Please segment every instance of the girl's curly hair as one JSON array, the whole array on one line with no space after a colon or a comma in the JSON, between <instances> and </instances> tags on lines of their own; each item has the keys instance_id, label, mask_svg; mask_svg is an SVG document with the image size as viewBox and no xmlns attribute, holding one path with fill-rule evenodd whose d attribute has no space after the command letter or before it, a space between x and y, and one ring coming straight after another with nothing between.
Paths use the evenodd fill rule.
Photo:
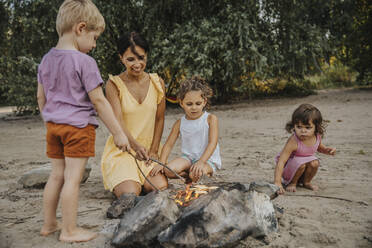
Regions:
<instances>
[{"instance_id":1,"label":"girl's curly hair","mask_svg":"<svg viewBox=\"0 0 372 248\"><path fill-rule=\"evenodd\" d=\"M308 125L310 121L310 119L315 126L315 134L318 134L322 136L324 135L326 126L324 122L320 111L314 106L310 104L302 104L293 112L291 121L289 121L286 125L285 129L290 133L292 133L295 125L301 122L303 124Z\"/></svg>"},{"instance_id":2,"label":"girl's curly hair","mask_svg":"<svg viewBox=\"0 0 372 248\"><path fill-rule=\"evenodd\" d=\"M191 91L199 91L199 89L202 93L201 97L202 96L207 102L206 107L210 107L210 99L213 95L213 91L206 81L206 80L199 76L192 76L191 79L187 79L182 81L180 84L180 88L179 88L177 97L179 101L182 101L187 93Z\"/></svg>"}]
</instances>

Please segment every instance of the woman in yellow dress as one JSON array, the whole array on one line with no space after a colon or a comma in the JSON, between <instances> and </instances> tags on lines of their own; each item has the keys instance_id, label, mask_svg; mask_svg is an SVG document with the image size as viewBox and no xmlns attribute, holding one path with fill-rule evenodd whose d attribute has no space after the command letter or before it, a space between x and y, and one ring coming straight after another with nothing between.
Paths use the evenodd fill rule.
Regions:
<instances>
[{"instance_id":1,"label":"woman in yellow dress","mask_svg":"<svg viewBox=\"0 0 372 248\"><path fill-rule=\"evenodd\" d=\"M148 157L158 159L160 152L159 147L164 125L165 99L164 93L165 89L163 80L156 74L149 74L144 71L146 66L147 59L147 55L149 48L145 39L141 37L138 33L132 32L121 37L118 41L118 49L120 60L124 65L126 70L118 75L114 76L110 75L106 85L106 95L123 130L128 137L132 152L139 159L138 164L142 171L150 182L160 190L168 187L167 179L162 173L155 176L150 176L153 165L149 163ZM105 189L112 191L119 198L122 194L131 193L140 194L143 189L146 192L152 191L153 187L145 179L138 168L134 158L127 152L123 152L114 145L112 134L107 140L102 157L101 167L104 185Z\"/></svg>"}]
</instances>

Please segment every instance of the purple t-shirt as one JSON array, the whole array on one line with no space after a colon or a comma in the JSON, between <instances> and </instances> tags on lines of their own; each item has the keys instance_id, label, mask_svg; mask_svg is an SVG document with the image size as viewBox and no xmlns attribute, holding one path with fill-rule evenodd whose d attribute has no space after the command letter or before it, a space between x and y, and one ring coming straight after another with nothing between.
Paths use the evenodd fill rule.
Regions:
<instances>
[{"instance_id":1,"label":"purple t-shirt","mask_svg":"<svg viewBox=\"0 0 372 248\"><path fill-rule=\"evenodd\" d=\"M67 124L81 128L91 124L98 126L98 122L95 116L97 115L93 105L89 98L88 93L99 86L103 83L97 64L93 58L85 54L75 50L61 50L52 48L43 58L38 68L38 82L43 85L46 101L42 114L44 121L60 124Z\"/></svg>"}]
</instances>

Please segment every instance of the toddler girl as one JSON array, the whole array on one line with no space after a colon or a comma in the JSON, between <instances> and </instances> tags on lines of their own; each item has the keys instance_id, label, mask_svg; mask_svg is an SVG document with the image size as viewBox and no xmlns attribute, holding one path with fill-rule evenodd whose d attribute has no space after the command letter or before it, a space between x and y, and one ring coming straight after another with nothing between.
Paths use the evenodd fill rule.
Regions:
<instances>
[{"instance_id":1,"label":"toddler girl","mask_svg":"<svg viewBox=\"0 0 372 248\"><path fill-rule=\"evenodd\" d=\"M212 90L202 78L195 76L190 79L186 80L181 83L178 98L180 105L185 112L185 115L175 122L171 132L161 152L160 161L165 163L178 137L181 136L181 144L182 156L171 161L168 165L170 168L182 176L195 182L199 180L202 175L212 175L216 170L221 168L221 161L218 142L218 120L216 116L205 111L208 102L212 95ZM168 178L176 178L172 172L165 169L157 164L153 169L151 173L155 175L160 172L164 172Z\"/></svg>"},{"instance_id":2,"label":"toddler girl","mask_svg":"<svg viewBox=\"0 0 372 248\"><path fill-rule=\"evenodd\" d=\"M275 158L276 162L275 177L274 175L275 184L280 188L278 192L280 194L284 193L282 182L286 185L286 190L290 192L295 192L297 184L301 184L306 188L317 191L318 187L310 183L317 171L319 166L319 160L314 155L316 151L330 155L334 155L336 151L336 148L326 147L321 143L321 138L325 131L324 123L320 112L317 108L310 104L302 104L293 112L291 121L286 124L286 131L294 133L288 140L280 154Z\"/></svg>"}]
</instances>

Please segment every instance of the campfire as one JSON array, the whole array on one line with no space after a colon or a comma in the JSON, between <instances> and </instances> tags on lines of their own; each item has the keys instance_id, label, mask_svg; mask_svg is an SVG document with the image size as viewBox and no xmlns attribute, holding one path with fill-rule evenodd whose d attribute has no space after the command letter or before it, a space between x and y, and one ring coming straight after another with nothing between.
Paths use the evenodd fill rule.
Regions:
<instances>
[{"instance_id":1,"label":"campfire","mask_svg":"<svg viewBox=\"0 0 372 248\"><path fill-rule=\"evenodd\" d=\"M187 248L210 247L232 247L248 236L259 238L277 230L278 226L273 205L270 200L277 190L277 186L266 183L256 183L244 184L233 182L219 182L212 186L187 184L185 188L176 187L161 191L150 193L136 201L138 197L135 195L120 199L123 206L128 206L113 234L111 244L116 247L132 247L141 248L164 247L169 248L182 247ZM131 208L126 202L131 202Z\"/></svg>"},{"instance_id":2,"label":"campfire","mask_svg":"<svg viewBox=\"0 0 372 248\"><path fill-rule=\"evenodd\" d=\"M179 206L185 207L191 204L192 201L196 199L200 196L206 194L210 193L209 192L218 188L217 186L196 185L188 184L187 185L185 190L178 190L174 196L173 197L174 200L177 204Z\"/></svg>"}]
</instances>

